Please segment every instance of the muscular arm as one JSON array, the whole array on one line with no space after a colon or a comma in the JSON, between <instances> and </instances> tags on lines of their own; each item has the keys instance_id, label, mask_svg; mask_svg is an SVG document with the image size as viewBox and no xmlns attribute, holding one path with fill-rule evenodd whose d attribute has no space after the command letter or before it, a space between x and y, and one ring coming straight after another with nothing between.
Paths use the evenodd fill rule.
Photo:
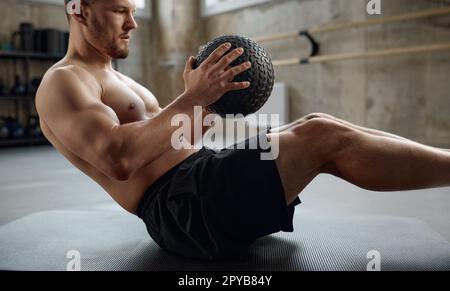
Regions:
<instances>
[{"instance_id":1,"label":"muscular arm","mask_svg":"<svg viewBox=\"0 0 450 291\"><path fill-rule=\"evenodd\" d=\"M59 141L68 149L79 157L92 165L111 178L118 180L127 180L135 170L144 167L152 162L170 149L171 145L171 135L178 127L171 127L171 117L178 113L188 114L192 119L193 111L189 96L180 95L177 99L151 119L122 125L114 111L100 101L101 89L94 81L90 81L85 77L80 79L80 74L72 69L60 68L48 73L37 95L36 106L41 119L45 121Z\"/></svg>"},{"instance_id":2,"label":"muscular arm","mask_svg":"<svg viewBox=\"0 0 450 291\"><path fill-rule=\"evenodd\" d=\"M194 120L194 105L188 101L190 97L183 94L176 98L173 102L163 109L151 119L125 124L114 128L114 135L120 137L115 152L118 156L117 158L122 160L120 164L123 166L125 171L129 174L148 165L172 148L171 141L172 135L178 127L171 125L171 120L173 116L180 113L188 115L190 120Z\"/></svg>"},{"instance_id":3,"label":"muscular arm","mask_svg":"<svg viewBox=\"0 0 450 291\"><path fill-rule=\"evenodd\" d=\"M146 115L148 119L153 118L157 114L163 110L160 106L155 96L146 88L127 76L119 73L121 77L127 81L139 95L143 101L145 105L146 109ZM204 107L202 111L203 112L191 120L191 135L185 137L186 141L192 145L199 141L206 132L211 126L203 126L203 121L205 116L210 113ZM196 124L195 123L202 125L199 132L200 136L195 137L194 129ZM167 108L171 105L164 107ZM192 112L193 108L190 109Z\"/></svg>"},{"instance_id":4,"label":"muscular arm","mask_svg":"<svg viewBox=\"0 0 450 291\"><path fill-rule=\"evenodd\" d=\"M126 180L138 169L142 168L154 161L171 148L171 136L178 128L170 125L172 117L179 113L186 114L192 121L194 117L194 104L207 106L215 102L228 91L244 89L250 86L250 82L228 82L235 76L249 69L251 65L247 62L234 67L227 71L223 71L242 54L243 50L236 49L224 55L232 45L228 43L218 47L197 69L193 69L194 57L190 57L186 64L183 76L185 83L185 93L179 96L168 106L151 119L122 125L113 110L101 102L101 89L95 81L88 81L89 74L74 67L54 69L46 75L38 91L36 99L36 107L41 119L45 121L59 141L75 154L108 176L121 181Z\"/></svg>"}]
</instances>

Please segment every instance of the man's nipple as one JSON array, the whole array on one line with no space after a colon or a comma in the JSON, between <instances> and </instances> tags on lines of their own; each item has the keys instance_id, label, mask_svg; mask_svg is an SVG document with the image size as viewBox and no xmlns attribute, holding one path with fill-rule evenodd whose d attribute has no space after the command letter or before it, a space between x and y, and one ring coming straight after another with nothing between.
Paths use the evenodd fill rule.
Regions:
<instances>
[{"instance_id":1,"label":"man's nipple","mask_svg":"<svg viewBox=\"0 0 450 291\"><path fill-rule=\"evenodd\" d=\"M135 103L131 103L129 107L129 110L133 110L136 106Z\"/></svg>"}]
</instances>

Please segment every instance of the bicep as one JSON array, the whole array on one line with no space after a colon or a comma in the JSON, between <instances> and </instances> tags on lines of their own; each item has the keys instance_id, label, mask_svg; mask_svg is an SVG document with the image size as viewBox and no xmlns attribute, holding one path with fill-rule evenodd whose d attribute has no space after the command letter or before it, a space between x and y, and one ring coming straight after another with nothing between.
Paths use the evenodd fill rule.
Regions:
<instances>
[{"instance_id":1,"label":"bicep","mask_svg":"<svg viewBox=\"0 0 450 291\"><path fill-rule=\"evenodd\" d=\"M102 103L92 95L96 94L78 82L77 87L72 83L62 86L53 82L49 82L54 85L52 90L44 90L49 93L40 97L36 104L40 116L45 122L59 142L63 145L70 151L108 176L113 176L111 165L113 163L111 155L107 155L109 147L115 144L114 129L118 127L120 123L114 111Z\"/></svg>"},{"instance_id":2,"label":"bicep","mask_svg":"<svg viewBox=\"0 0 450 291\"><path fill-rule=\"evenodd\" d=\"M113 114L106 108L97 104L93 104L88 107L80 110L72 111L61 110L57 112L48 114L43 118L58 140L70 150L85 160L95 164L98 157L111 141L113 137L113 129L120 125L115 119Z\"/></svg>"}]
</instances>

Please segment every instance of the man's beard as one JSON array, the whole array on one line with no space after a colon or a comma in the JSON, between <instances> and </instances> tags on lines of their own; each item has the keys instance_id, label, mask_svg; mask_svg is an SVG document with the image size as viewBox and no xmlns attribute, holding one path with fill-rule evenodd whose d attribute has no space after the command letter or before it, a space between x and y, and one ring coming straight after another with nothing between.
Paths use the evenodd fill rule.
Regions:
<instances>
[{"instance_id":1,"label":"man's beard","mask_svg":"<svg viewBox=\"0 0 450 291\"><path fill-rule=\"evenodd\" d=\"M114 42L110 43L106 46L102 45L102 50L104 50L107 55L114 59L124 59L128 57L129 53L129 49L130 48L126 47L122 49ZM97 28L101 27L100 23L98 23L94 17L93 19L93 23L92 23L90 31L92 35L94 40L98 43L102 43L102 30Z\"/></svg>"},{"instance_id":2,"label":"man's beard","mask_svg":"<svg viewBox=\"0 0 450 291\"><path fill-rule=\"evenodd\" d=\"M108 55L114 59L124 59L128 57L129 53L129 48L121 49L114 43L111 44L111 45L105 48Z\"/></svg>"}]
</instances>

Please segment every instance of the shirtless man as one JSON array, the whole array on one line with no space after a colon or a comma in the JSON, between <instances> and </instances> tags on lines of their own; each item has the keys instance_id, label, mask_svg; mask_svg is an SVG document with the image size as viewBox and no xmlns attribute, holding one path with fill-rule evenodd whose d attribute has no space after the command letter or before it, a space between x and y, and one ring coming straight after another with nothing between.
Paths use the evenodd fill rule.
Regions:
<instances>
[{"instance_id":1,"label":"shirtless man","mask_svg":"<svg viewBox=\"0 0 450 291\"><path fill-rule=\"evenodd\" d=\"M279 156L273 161L260 161L259 156L260 150L225 150L218 152L203 148L175 150L171 145L171 135L178 128L171 126L171 118L178 113L188 114L194 120L193 106L205 107L217 101L226 91L244 89L251 84L231 82L234 76L248 69L252 65L244 63L230 69L228 65L241 54L237 49L227 53L228 48L222 45L197 69L192 69L193 57L187 61L184 73L185 91L164 109L160 108L156 98L145 88L112 68L112 58L127 58L132 31L138 27L133 17L135 5L133 0L84 0L81 6L81 13L68 15L70 30L69 48L66 56L47 71L37 93L36 104L43 132L54 147L76 167L94 180L123 208L143 219L152 238L163 248L188 257L211 259L241 253L257 238L278 231L292 231L292 217L295 205L299 204L298 193L320 173L333 174L363 188L378 191L388 191L450 186L450 154L447 150L429 147L391 134L357 126L325 114L310 114L289 125L261 134L270 139L276 136L279 142Z\"/></svg>"}]
</instances>

